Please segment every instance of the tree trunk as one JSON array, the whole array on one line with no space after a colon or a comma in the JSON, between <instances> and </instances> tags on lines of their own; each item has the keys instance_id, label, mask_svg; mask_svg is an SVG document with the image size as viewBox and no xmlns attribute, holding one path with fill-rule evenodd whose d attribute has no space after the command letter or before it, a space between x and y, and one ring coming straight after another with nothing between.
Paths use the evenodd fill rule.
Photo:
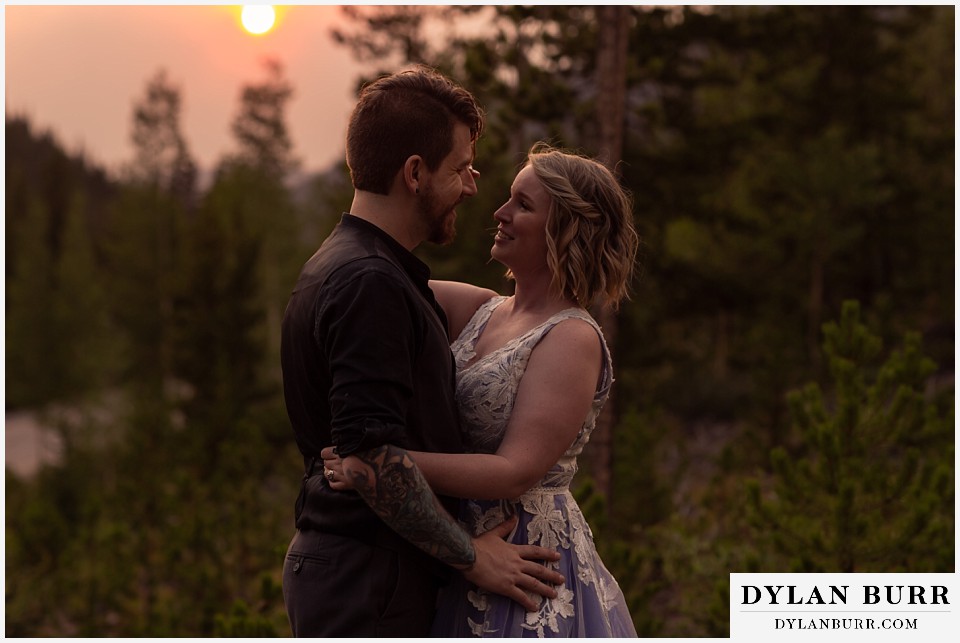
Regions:
<instances>
[{"instance_id":1,"label":"tree trunk","mask_svg":"<svg viewBox=\"0 0 960 643\"><path fill-rule=\"evenodd\" d=\"M599 125L599 159L616 174L616 169L622 155L624 132L625 113L627 48L629 30L628 21L630 8L626 6L601 6L596 9L598 18L597 87L596 111ZM612 493L613 443L613 429L618 418L617 400L613 390L601 413L591 437L590 450L584 455L589 455L589 466L599 492L604 495L609 506ZM617 317L609 306L600 306L594 313L602 329L611 353L615 353L618 325Z\"/></svg>"}]
</instances>

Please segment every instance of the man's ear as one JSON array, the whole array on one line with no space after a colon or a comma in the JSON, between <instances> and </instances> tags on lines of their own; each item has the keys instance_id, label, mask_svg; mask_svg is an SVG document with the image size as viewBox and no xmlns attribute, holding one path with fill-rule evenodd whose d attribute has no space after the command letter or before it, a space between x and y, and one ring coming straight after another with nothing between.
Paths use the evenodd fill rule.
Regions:
<instances>
[{"instance_id":1,"label":"man's ear","mask_svg":"<svg viewBox=\"0 0 960 643\"><path fill-rule=\"evenodd\" d=\"M412 155L406 159L402 169L403 182L407 189L414 194L419 194L420 185L420 181L423 177L425 170L425 164L422 158L418 155Z\"/></svg>"}]
</instances>

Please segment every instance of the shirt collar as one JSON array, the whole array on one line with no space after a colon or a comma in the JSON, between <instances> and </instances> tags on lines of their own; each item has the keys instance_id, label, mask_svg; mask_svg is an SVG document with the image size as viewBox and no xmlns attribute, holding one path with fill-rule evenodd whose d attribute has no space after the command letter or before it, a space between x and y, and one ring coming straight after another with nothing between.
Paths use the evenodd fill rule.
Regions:
<instances>
[{"instance_id":1,"label":"shirt collar","mask_svg":"<svg viewBox=\"0 0 960 643\"><path fill-rule=\"evenodd\" d=\"M342 214L341 224L370 232L386 243L403 269L416 281L425 286L429 280L431 275L429 267L382 229L366 220L347 213Z\"/></svg>"}]
</instances>

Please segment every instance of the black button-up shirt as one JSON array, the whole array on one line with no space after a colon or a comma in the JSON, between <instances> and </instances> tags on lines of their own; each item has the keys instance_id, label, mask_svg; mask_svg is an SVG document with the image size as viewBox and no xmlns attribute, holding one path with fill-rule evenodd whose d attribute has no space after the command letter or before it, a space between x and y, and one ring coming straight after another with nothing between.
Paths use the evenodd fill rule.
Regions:
<instances>
[{"instance_id":1,"label":"black button-up shirt","mask_svg":"<svg viewBox=\"0 0 960 643\"><path fill-rule=\"evenodd\" d=\"M388 443L412 450L453 453L463 451L455 401L455 365L449 347L446 318L429 288L429 268L384 231L364 220L344 213L340 223L304 267L288 303L282 326L281 359L286 406L299 448L309 470L311 457L317 462L303 489L296 526L300 529L313 529L368 539L384 524L355 492L333 492L322 475L321 448L335 444L342 457ZM456 516L457 500L440 497L447 509Z\"/></svg>"}]
</instances>

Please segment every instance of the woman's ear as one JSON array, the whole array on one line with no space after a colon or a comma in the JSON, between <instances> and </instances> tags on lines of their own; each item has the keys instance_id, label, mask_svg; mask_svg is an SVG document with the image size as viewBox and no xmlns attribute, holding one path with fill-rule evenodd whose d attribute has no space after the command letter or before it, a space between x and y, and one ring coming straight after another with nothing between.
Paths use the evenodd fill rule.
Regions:
<instances>
[{"instance_id":1,"label":"woman's ear","mask_svg":"<svg viewBox=\"0 0 960 643\"><path fill-rule=\"evenodd\" d=\"M404 183L408 190L415 194L419 194L420 180L425 169L425 165L422 158L418 155L411 155L405 162L402 170Z\"/></svg>"}]
</instances>

